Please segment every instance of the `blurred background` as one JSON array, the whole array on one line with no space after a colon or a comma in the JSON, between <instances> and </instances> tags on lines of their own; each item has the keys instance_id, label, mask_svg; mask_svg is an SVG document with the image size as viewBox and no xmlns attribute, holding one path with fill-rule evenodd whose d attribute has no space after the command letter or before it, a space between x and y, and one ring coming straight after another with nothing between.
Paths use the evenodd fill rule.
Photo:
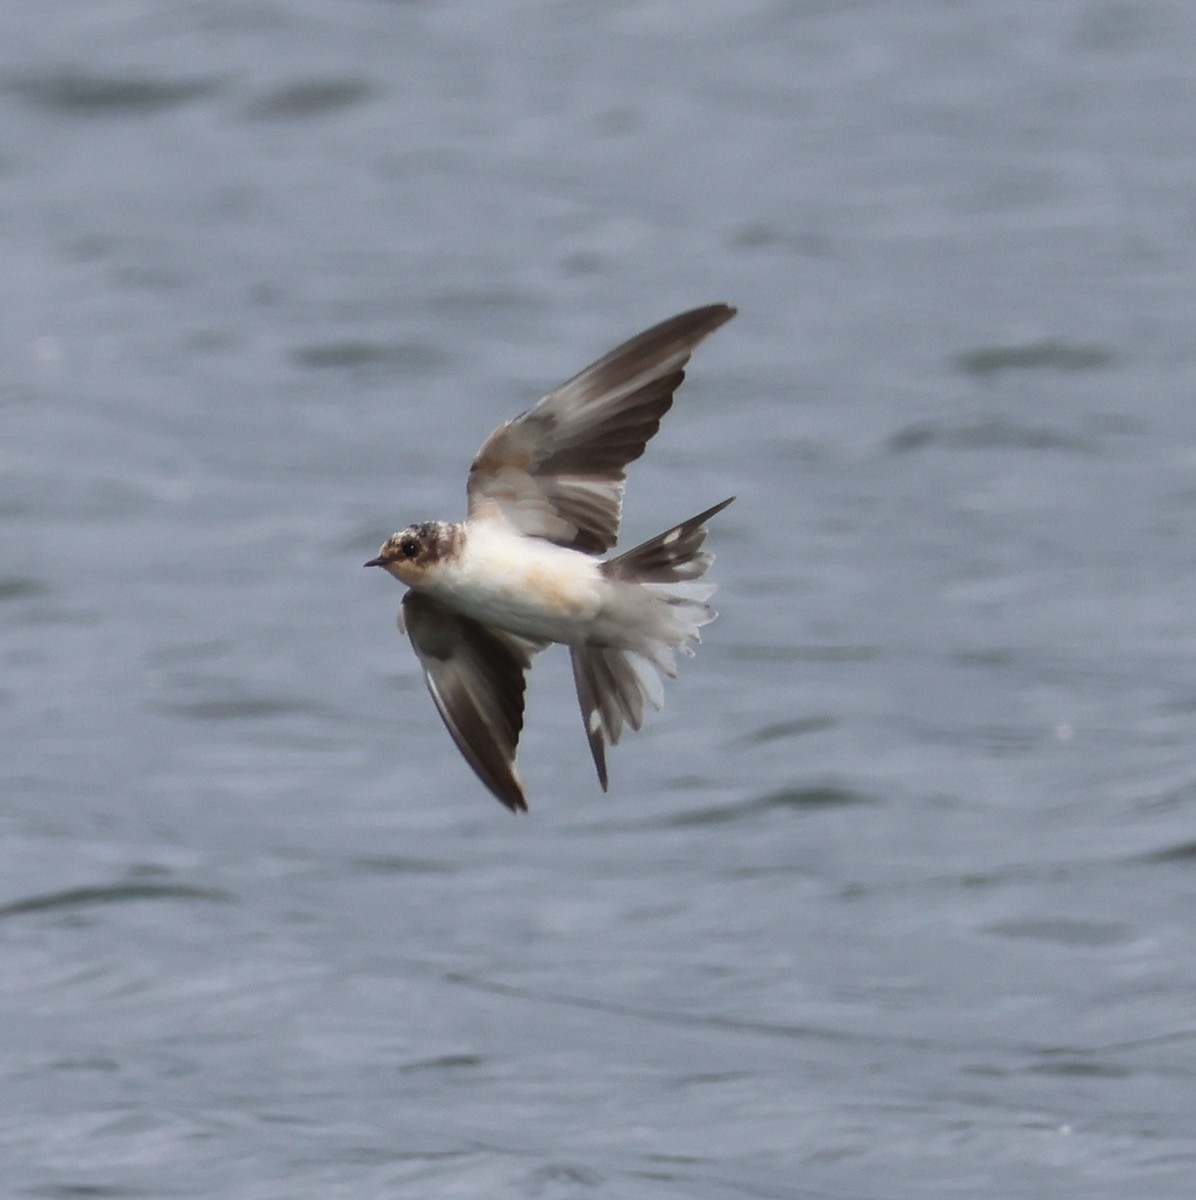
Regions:
<instances>
[{"instance_id":1,"label":"blurred background","mask_svg":"<svg viewBox=\"0 0 1196 1200\"><path fill-rule=\"evenodd\" d=\"M0 13L0 1164L11 1197L579 1197L669 1200L1191 1196L1193 1170L1196 732L1196 8L1179 0L854 0L510 0L5 0ZM533 811L515 820L492 800L452 749L394 620L401 589L360 564L408 521L462 516L468 461L490 430L624 338L681 309L722 299L741 314L700 349L664 430L630 475L625 545L736 492L710 532L722 614L648 726L613 751L610 795L594 781L563 651L544 655L532 676L521 763Z\"/></svg>"}]
</instances>

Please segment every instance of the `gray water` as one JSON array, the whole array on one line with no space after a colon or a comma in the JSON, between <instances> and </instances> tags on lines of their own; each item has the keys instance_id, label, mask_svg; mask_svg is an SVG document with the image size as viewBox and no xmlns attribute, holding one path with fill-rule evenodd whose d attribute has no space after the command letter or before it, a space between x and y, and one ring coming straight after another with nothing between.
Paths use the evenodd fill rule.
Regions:
<instances>
[{"instance_id":1,"label":"gray water","mask_svg":"<svg viewBox=\"0 0 1196 1200\"><path fill-rule=\"evenodd\" d=\"M626 1200L1190 1197L1196 1162L1196 550L1196 7L1182 0L499 2L7 0L0 9L0 819L0 1177L8 1197L587 1197ZM646 729L613 751L611 794L598 791L561 652L537 662L521 759L533 811L516 820L490 798L453 751L393 620L401 590L360 563L407 521L461 515L466 464L489 430L626 336L685 307L725 298L742 313L700 350L665 429L630 475L626 545L737 492L711 531L722 614Z\"/></svg>"}]
</instances>

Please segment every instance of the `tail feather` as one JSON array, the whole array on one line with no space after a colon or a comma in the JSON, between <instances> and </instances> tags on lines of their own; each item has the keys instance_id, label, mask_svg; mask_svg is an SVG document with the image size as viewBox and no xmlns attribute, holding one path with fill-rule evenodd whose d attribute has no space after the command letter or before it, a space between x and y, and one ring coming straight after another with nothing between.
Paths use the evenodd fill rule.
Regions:
<instances>
[{"instance_id":1,"label":"tail feather","mask_svg":"<svg viewBox=\"0 0 1196 1200\"><path fill-rule=\"evenodd\" d=\"M574 677L588 741L602 788L607 791L608 779L605 757L605 744L618 744L625 724L638 731L642 725L645 700L659 710L663 702L658 681L647 676L647 671L635 666L635 653L612 648L584 646L572 648L571 655ZM639 659L647 669L647 661Z\"/></svg>"},{"instance_id":2,"label":"tail feather","mask_svg":"<svg viewBox=\"0 0 1196 1200\"><path fill-rule=\"evenodd\" d=\"M603 791L608 787L605 746L617 744L626 725L637 731L641 728L646 702L658 710L663 706L663 690L657 672L675 676L677 649L692 656L691 642L700 641L698 630L717 615L707 602L715 590L714 585L694 582L704 574L714 557L701 549L706 536L705 522L732 502L734 496L601 565L606 577L637 585L651 598L639 644L633 648L604 645L575 646L571 650L573 673L589 746Z\"/></svg>"},{"instance_id":3,"label":"tail feather","mask_svg":"<svg viewBox=\"0 0 1196 1200\"><path fill-rule=\"evenodd\" d=\"M700 578L713 560L713 556L700 551L707 534L704 523L727 507L736 497L731 497L602 565L603 573L609 577L644 583L669 583Z\"/></svg>"}]
</instances>

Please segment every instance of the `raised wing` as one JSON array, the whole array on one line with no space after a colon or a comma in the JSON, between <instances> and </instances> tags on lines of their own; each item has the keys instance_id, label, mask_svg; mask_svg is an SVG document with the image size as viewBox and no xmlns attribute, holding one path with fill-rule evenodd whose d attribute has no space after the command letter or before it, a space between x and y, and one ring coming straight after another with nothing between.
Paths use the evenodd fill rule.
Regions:
<instances>
[{"instance_id":1,"label":"raised wing","mask_svg":"<svg viewBox=\"0 0 1196 1200\"><path fill-rule=\"evenodd\" d=\"M541 644L496 630L456 613L424 593L408 591L403 599L399 626L407 631L425 674L426 683L439 712L456 745L476 774L498 799L512 811L526 811L527 804L514 762L523 721L525 673Z\"/></svg>"},{"instance_id":2,"label":"raised wing","mask_svg":"<svg viewBox=\"0 0 1196 1200\"><path fill-rule=\"evenodd\" d=\"M471 521L501 516L524 533L595 555L608 550L617 540L627 465L642 455L684 378L684 368L696 344L736 314L733 306L715 304L680 314L631 339L540 400L534 407L497 429L483 445L471 467L467 489Z\"/></svg>"}]
</instances>

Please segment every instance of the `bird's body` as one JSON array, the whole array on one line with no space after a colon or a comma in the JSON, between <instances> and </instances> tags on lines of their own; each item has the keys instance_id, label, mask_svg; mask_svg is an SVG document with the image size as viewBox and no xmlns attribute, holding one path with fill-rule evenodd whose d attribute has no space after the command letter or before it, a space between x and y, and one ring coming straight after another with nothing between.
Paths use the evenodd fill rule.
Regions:
<instances>
[{"instance_id":1,"label":"bird's body","mask_svg":"<svg viewBox=\"0 0 1196 1200\"><path fill-rule=\"evenodd\" d=\"M421 588L471 618L529 638L573 645L585 642L613 588L602 576L598 559L538 538L528 538L500 520L465 522L454 527L458 540L457 554L428 568Z\"/></svg>"},{"instance_id":2,"label":"bird's body","mask_svg":"<svg viewBox=\"0 0 1196 1200\"><path fill-rule=\"evenodd\" d=\"M699 629L716 615L707 603L714 586L696 582L712 560L701 548L706 532L702 523L730 503L730 499L614 559L597 558L617 537L626 464L638 457L669 407L693 345L735 313L717 304L672 318L620 347L491 435L475 460L469 476L469 517L461 523L425 522L395 533L367 566L381 566L410 589L404 598L399 625L409 633L441 716L467 761L502 802L516 811L527 807L513 762L522 723L524 675L533 655L555 641L570 646L586 732L602 786L606 787L605 744L617 742L625 723L639 729L645 700L659 709L663 697L656 671L674 674L676 650L690 653Z\"/></svg>"}]
</instances>

